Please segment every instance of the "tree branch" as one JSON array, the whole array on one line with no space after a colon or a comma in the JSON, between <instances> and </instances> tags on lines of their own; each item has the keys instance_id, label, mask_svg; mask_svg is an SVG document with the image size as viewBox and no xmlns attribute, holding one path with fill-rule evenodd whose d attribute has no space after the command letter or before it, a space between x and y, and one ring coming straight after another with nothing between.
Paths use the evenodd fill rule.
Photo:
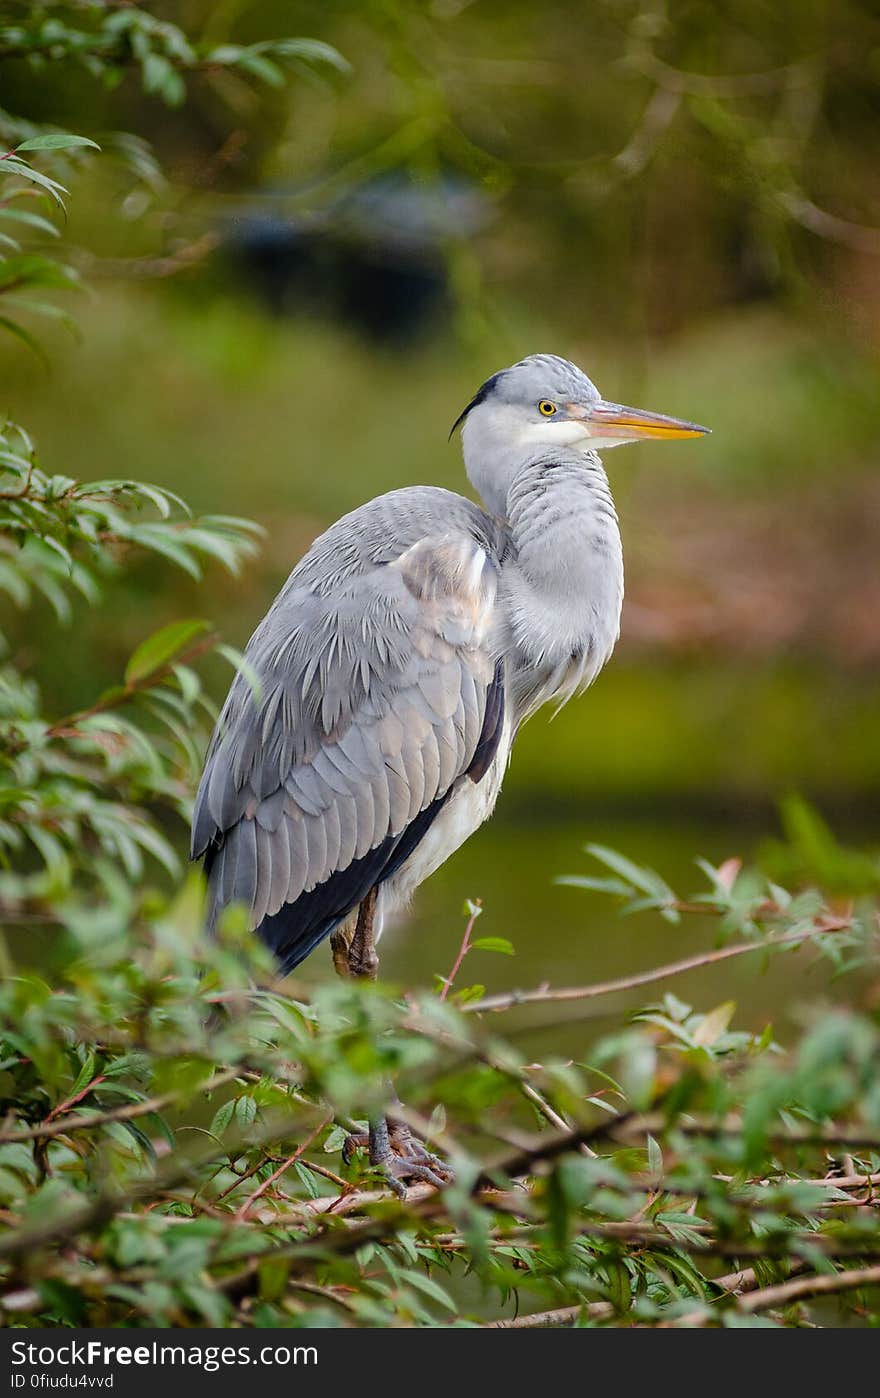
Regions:
<instances>
[{"instance_id":1,"label":"tree branch","mask_svg":"<svg viewBox=\"0 0 880 1398\"><path fill-rule=\"evenodd\" d=\"M77 736L73 731L85 720L117 708L128 702L139 693L154 688L172 673L176 666L189 663L212 649L218 640L218 633L210 633L176 655L169 661L148 674L111 692L109 696L80 711L57 721L47 729L47 736L51 738Z\"/></svg>"},{"instance_id":2,"label":"tree branch","mask_svg":"<svg viewBox=\"0 0 880 1398\"><path fill-rule=\"evenodd\" d=\"M636 988L756 951L771 950L776 946L797 945L819 935L850 929L852 920L827 918L805 930L796 930L776 934L754 943L742 943L699 954L633 975L585 986L556 988L540 987L531 991L515 991L493 995L460 1006L464 1013L508 1010L524 1004L592 999Z\"/></svg>"},{"instance_id":3,"label":"tree branch","mask_svg":"<svg viewBox=\"0 0 880 1398\"><path fill-rule=\"evenodd\" d=\"M838 1294L865 1286L880 1285L880 1263L869 1267L853 1268L838 1272L797 1277L785 1282L755 1290L738 1298L735 1308L740 1314L753 1314L790 1305L800 1300L826 1295ZM695 1310L664 1324L671 1328L702 1328L713 1321L714 1316L704 1310Z\"/></svg>"},{"instance_id":4,"label":"tree branch","mask_svg":"<svg viewBox=\"0 0 880 1398\"><path fill-rule=\"evenodd\" d=\"M36 1126L0 1132L0 1144L47 1139L115 1122L131 1120L160 1111L178 1101L183 1094L173 1091L135 1103L130 1103L117 1108L53 1120L47 1119ZM241 1076L240 1069L226 1069L207 1081L197 1091L209 1093Z\"/></svg>"},{"instance_id":5,"label":"tree branch","mask_svg":"<svg viewBox=\"0 0 880 1398\"><path fill-rule=\"evenodd\" d=\"M880 1284L880 1263L869 1267L848 1269L837 1273L812 1275L795 1279L756 1291L745 1297L738 1304L738 1309L746 1313L751 1313L787 1305L804 1298L833 1294L866 1286Z\"/></svg>"}]
</instances>

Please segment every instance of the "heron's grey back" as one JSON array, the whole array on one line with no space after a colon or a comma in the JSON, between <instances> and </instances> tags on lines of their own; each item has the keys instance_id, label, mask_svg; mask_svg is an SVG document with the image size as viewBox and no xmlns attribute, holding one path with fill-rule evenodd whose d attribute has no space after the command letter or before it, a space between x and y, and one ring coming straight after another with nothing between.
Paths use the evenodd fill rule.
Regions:
<instances>
[{"instance_id":1,"label":"heron's grey back","mask_svg":"<svg viewBox=\"0 0 880 1398\"><path fill-rule=\"evenodd\" d=\"M246 658L260 681L257 696L245 676L236 677L214 733L196 803L192 855L207 854L213 917L228 903L244 903L256 928L285 909L283 935L273 926L272 937L284 965L294 965L364 894L363 882L377 873L370 852L393 850L393 842L436 804L467 771L486 736L487 698L495 685L489 725L495 724L499 688L493 649L497 568L504 541L487 515L465 498L434 487L412 487L380 497L340 520L318 539L293 572L247 647Z\"/></svg>"}]
</instances>

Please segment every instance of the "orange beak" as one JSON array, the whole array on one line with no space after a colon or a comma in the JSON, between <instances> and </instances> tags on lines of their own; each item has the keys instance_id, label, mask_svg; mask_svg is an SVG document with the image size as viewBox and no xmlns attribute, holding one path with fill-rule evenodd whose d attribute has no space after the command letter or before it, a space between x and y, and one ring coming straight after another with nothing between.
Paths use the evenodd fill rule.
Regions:
<instances>
[{"instance_id":1,"label":"orange beak","mask_svg":"<svg viewBox=\"0 0 880 1398\"><path fill-rule=\"evenodd\" d=\"M591 437L623 441L646 439L673 439L690 438L708 434L710 429L694 423L662 414L650 412L617 404L599 401L584 416L585 425L589 426Z\"/></svg>"}]
</instances>

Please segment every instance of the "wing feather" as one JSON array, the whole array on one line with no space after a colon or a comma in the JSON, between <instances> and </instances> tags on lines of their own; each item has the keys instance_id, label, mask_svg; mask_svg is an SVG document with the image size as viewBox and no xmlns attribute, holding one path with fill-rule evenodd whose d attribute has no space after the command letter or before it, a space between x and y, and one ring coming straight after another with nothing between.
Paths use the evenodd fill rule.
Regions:
<instances>
[{"instance_id":1,"label":"wing feather","mask_svg":"<svg viewBox=\"0 0 880 1398\"><path fill-rule=\"evenodd\" d=\"M206 852L214 913L232 901L245 903L254 924L288 967L297 963L419 840L457 781L495 749L501 681L493 657L497 571L488 535L468 526L393 544L386 528L380 540L339 538L332 560L324 536L294 573L246 649L247 659L261 681L259 700L240 675L233 684L212 741L196 805L193 839L194 856ZM455 509L477 512L463 500Z\"/></svg>"},{"instance_id":2,"label":"wing feather","mask_svg":"<svg viewBox=\"0 0 880 1398\"><path fill-rule=\"evenodd\" d=\"M257 874L256 823L253 819L244 818L236 825L237 843L237 856L232 884L231 901L253 907Z\"/></svg>"},{"instance_id":3,"label":"wing feather","mask_svg":"<svg viewBox=\"0 0 880 1398\"><path fill-rule=\"evenodd\" d=\"M301 880L297 879L290 882L286 891L284 901L288 901L291 887L298 887L301 881L304 890L324 881L332 871L333 866L329 862L327 823L323 818L307 818L304 824L307 838L307 860L306 871Z\"/></svg>"},{"instance_id":4,"label":"wing feather","mask_svg":"<svg viewBox=\"0 0 880 1398\"><path fill-rule=\"evenodd\" d=\"M270 833L255 820L253 823L254 827L256 860L255 881L253 896L252 916L255 924L261 923L268 910L272 880L273 850L277 842L272 839Z\"/></svg>"},{"instance_id":5,"label":"wing feather","mask_svg":"<svg viewBox=\"0 0 880 1398\"><path fill-rule=\"evenodd\" d=\"M387 773L383 766L373 779L371 784L374 806L374 829L378 837L383 838L391 831L389 786Z\"/></svg>"},{"instance_id":6,"label":"wing feather","mask_svg":"<svg viewBox=\"0 0 880 1398\"><path fill-rule=\"evenodd\" d=\"M291 850L290 829L285 819L280 826L273 844L273 866L267 906L267 913L277 913L286 900L291 881Z\"/></svg>"}]
</instances>

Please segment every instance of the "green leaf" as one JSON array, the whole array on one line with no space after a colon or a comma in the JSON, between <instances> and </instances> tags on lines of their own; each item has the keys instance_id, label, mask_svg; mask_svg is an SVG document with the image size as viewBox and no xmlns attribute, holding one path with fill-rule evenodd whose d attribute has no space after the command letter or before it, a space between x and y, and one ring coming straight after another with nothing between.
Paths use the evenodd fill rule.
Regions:
<instances>
[{"instance_id":1,"label":"green leaf","mask_svg":"<svg viewBox=\"0 0 880 1398\"><path fill-rule=\"evenodd\" d=\"M63 133L48 133L43 135L29 138L15 147L16 152L39 150L56 150L74 147L89 147L100 151L100 146L92 140L83 136Z\"/></svg>"},{"instance_id":2,"label":"green leaf","mask_svg":"<svg viewBox=\"0 0 880 1398\"><path fill-rule=\"evenodd\" d=\"M457 1312L457 1305L443 1288L431 1278L414 1270L405 1270L400 1273L400 1277L442 1306L453 1313Z\"/></svg>"},{"instance_id":3,"label":"green leaf","mask_svg":"<svg viewBox=\"0 0 880 1398\"><path fill-rule=\"evenodd\" d=\"M479 1000L485 996L486 988L484 984L475 984L457 991L453 994L452 999L460 1005ZM441 989L446 982L444 978L438 977Z\"/></svg>"},{"instance_id":4,"label":"green leaf","mask_svg":"<svg viewBox=\"0 0 880 1398\"><path fill-rule=\"evenodd\" d=\"M60 207L65 207L61 196L69 192L64 186L39 171L32 168L27 162L8 156L0 165L0 174L14 175L27 180L46 190Z\"/></svg>"},{"instance_id":5,"label":"green leaf","mask_svg":"<svg viewBox=\"0 0 880 1398\"><path fill-rule=\"evenodd\" d=\"M284 1292L291 1267L291 1262L290 1258L269 1256L260 1260L258 1264L258 1279L259 1293L264 1300L271 1301L280 1299Z\"/></svg>"},{"instance_id":6,"label":"green leaf","mask_svg":"<svg viewBox=\"0 0 880 1398\"><path fill-rule=\"evenodd\" d=\"M651 1174L655 1176L661 1176L663 1172L663 1158L661 1148L653 1135L648 1134L647 1141L648 1168Z\"/></svg>"},{"instance_id":7,"label":"green leaf","mask_svg":"<svg viewBox=\"0 0 880 1398\"><path fill-rule=\"evenodd\" d=\"M694 1042L700 1046L711 1047L721 1035L725 1033L736 1008L736 1003L732 1001L726 1001L703 1016L693 1035Z\"/></svg>"},{"instance_id":8,"label":"green leaf","mask_svg":"<svg viewBox=\"0 0 880 1398\"><path fill-rule=\"evenodd\" d=\"M15 221L54 237L60 237L60 231L50 220L29 210L7 207L0 208L0 218Z\"/></svg>"},{"instance_id":9,"label":"green leaf","mask_svg":"<svg viewBox=\"0 0 880 1398\"><path fill-rule=\"evenodd\" d=\"M342 1148L348 1135L346 1129L340 1126L334 1126L328 1134L324 1142L323 1149L324 1153L330 1154L339 1152Z\"/></svg>"},{"instance_id":10,"label":"green leaf","mask_svg":"<svg viewBox=\"0 0 880 1398\"><path fill-rule=\"evenodd\" d=\"M0 316L0 328L21 341L40 360L44 367L48 367L48 359L38 340L29 332L16 322L5 316Z\"/></svg>"},{"instance_id":11,"label":"green leaf","mask_svg":"<svg viewBox=\"0 0 880 1398\"><path fill-rule=\"evenodd\" d=\"M240 53L235 65L270 86L278 88L284 85L284 76L280 68L261 54L245 50Z\"/></svg>"},{"instance_id":12,"label":"green leaf","mask_svg":"<svg viewBox=\"0 0 880 1398\"><path fill-rule=\"evenodd\" d=\"M152 635L138 646L127 664L124 677L126 685L131 686L140 682L164 667L197 637L209 630L207 621L191 619L172 623Z\"/></svg>"},{"instance_id":13,"label":"green leaf","mask_svg":"<svg viewBox=\"0 0 880 1398\"><path fill-rule=\"evenodd\" d=\"M219 1107L212 1118L209 1130L214 1136L221 1137L231 1122L235 1111L235 1098L230 1098Z\"/></svg>"},{"instance_id":14,"label":"green leaf","mask_svg":"<svg viewBox=\"0 0 880 1398\"><path fill-rule=\"evenodd\" d=\"M21 310L47 318L60 321L74 338L79 340L80 336L79 329L76 322L66 309L51 302L39 301L13 293L5 297L5 305L16 310Z\"/></svg>"},{"instance_id":15,"label":"green leaf","mask_svg":"<svg viewBox=\"0 0 880 1398\"><path fill-rule=\"evenodd\" d=\"M616 1312L622 1314L629 1310L632 1304L632 1289L630 1275L624 1263L618 1260L609 1259L605 1265L608 1278L608 1297Z\"/></svg>"},{"instance_id":16,"label":"green leaf","mask_svg":"<svg viewBox=\"0 0 880 1398\"><path fill-rule=\"evenodd\" d=\"M245 1129L253 1125L257 1114L257 1103L251 1095L242 1095L235 1101L235 1118Z\"/></svg>"},{"instance_id":17,"label":"green leaf","mask_svg":"<svg viewBox=\"0 0 880 1398\"><path fill-rule=\"evenodd\" d=\"M511 941L500 937L490 936L477 939L470 943L471 949L498 953L510 956L516 955Z\"/></svg>"},{"instance_id":18,"label":"green leaf","mask_svg":"<svg viewBox=\"0 0 880 1398\"><path fill-rule=\"evenodd\" d=\"M92 1080L95 1074L95 1054L90 1051L87 1055L70 1091L70 1096L75 1096Z\"/></svg>"},{"instance_id":19,"label":"green leaf","mask_svg":"<svg viewBox=\"0 0 880 1398\"><path fill-rule=\"evenodd\" d=\"M131 528L129 536L134 543L151 550L169 559L195 579L200 580L201 572L198 563L191 557L178 534L169 530L167 526L159 523L143 523Z\"/></svg>"},{"instance_id":20,"label":"green leaf","mask_svg":"<svg viewBox=\"0 0 880 1398\"><path fill-rule=\"evenodd\" d=\"M342 74L349 74L352 70L351 65L338 50L318 39L301 38L284 38L272 41L267 47L275 56L303 63L328 65Z\"/></svg>"},{"instance_id":21,"label":"green leaf","mask_svg":"<svg viewBox=\"0 0 880 1398\"><path fill-rule=\"evenodd\" d=\"M73 269L61 264L50 257L35 253L24 253L6 259L0 263L0 291L27 286L41 286L64 290L80 290L79 278Z\"/></svg>"},{"instance_id":22,"label":"green leaf","mask_svg":"<svg viewBox=\"0 0 880 1398\"><path fill-rule=\"evenodd\" d=\"M630 897L633 891L632 885L619 879L577 875L563 875L554 879L555 884L580 888L587 890L602 892L617 896Z\"/></svg>"},{"instance_id":23,"label":"green leaf","mask_svg":"<svg viewBox=\"0 0 880 1398\"><path fill-rule=\"evenodd\" d=\"M63 1280L43 1277L38 1280L37 1288L43 1303L47 1308L56 1313L71 1326L80 1327L85 1323L83 1318L86 1314L87 1300L85 1294Z\"/></svg>"}]
</instances>

